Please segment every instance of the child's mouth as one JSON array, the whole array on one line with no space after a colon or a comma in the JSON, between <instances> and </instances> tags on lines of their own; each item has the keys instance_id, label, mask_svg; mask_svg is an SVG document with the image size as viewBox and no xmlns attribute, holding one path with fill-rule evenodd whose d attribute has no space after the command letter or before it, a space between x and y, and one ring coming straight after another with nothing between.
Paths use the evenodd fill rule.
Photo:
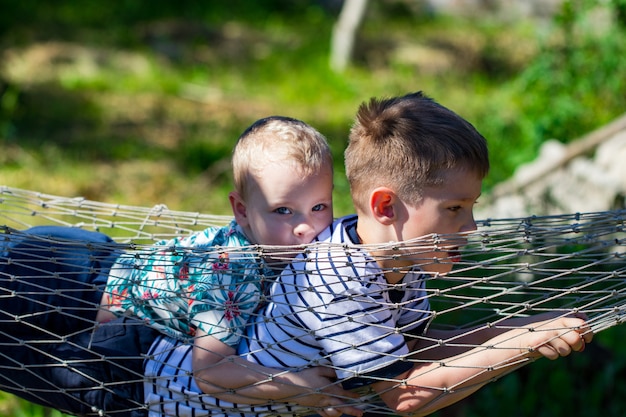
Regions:
<instances>
[{"instance_id":1,"label":"child's mouth","mask_svg":"<svg viewBox=\"0 0 626 417\"><path fill-rule=\"evenodd\" d=\"M461 261L461 254L459 250L455 249L448 251L448 258L450 262L456 263Z\"/></svg>"}]
</instances>

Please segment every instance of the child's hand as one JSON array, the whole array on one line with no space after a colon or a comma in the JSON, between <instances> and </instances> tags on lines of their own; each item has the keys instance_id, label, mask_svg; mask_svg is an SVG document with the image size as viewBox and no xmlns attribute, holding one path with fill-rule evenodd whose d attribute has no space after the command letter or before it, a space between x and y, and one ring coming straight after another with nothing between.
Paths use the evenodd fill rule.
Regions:
<instances>
[{"instance_id":1,"label":"child's hand","mask_svg":"<svg viewBox=\"0 0 626 417\"><path fill-rule=\"evenodd\" d=\"M552 360L568 355L573 351L583 352L585 344L591 342L593 338L593 333L581 315L573 315L548 319L523 326L527 331L520 340L520 350L538 354Z\"/></svg>"},{"instance_id":2,"label":"child's hand","mask_svg":"<svg viewBox=\"0 0 626 417\"><path fill-rule=\"evenodd\" d=\"M358 398L357 394L342 389L340 385L330 382L336 378L335 372L331 368L319 366L306 369L295 374L303 381L301 386L306 387L311 387L310 394L288 399L289 402L293 402L303 406L311 407L315 407L317 413L324 417L338 417L343 414L358 417L362 416L363 411L355 407L350 405L350 398Z\"/></svg>"}]
</instances>

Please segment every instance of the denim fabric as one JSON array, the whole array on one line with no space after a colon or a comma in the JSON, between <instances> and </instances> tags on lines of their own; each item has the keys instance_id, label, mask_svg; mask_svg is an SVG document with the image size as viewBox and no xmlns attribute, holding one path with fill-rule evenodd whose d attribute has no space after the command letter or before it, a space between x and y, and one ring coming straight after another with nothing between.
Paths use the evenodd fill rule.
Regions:
<instances>
[{"instance_id":1,"label":"denim fabric","mask_svg":"<svg viewBox=\"0 0 626 417\"><path fill-rule=\"evenodd\" d=\"M5 230L0 235L0 390L12 393L29 401L78 415L102 415L124 417L144 417L148 414L143 406L143 357L156 337L157 331L132 318L121 318L96 326L94 320L110 268L119 255L119 247L106 235L74 228L54 226L41 226L22 231Z\"/></svg>"},{"instance_id":2,"label":"denim fabric","mask_svg":"<svg viewBox=\"0 0 626 417\"><path fill-rule=\"evenodd\" d=\"M99 326L95 330L82 332L63 341L43 343L34 342L17 343L14 337L0 331L0 390L12 393L34 403L54 408L69 414L81 415L131 417L145 417L148 413L143 407L143 356L147 353L158 332L138 320L126 317L117 319Z\"/></svg>"},{"instance_id":3,"label":"denim fabric","mask_svg":"<svg viewBox=\"0 0 626 417\"><path fill-rule=\"evenodd\" d=\"M75 228L55 226L39 226L23 231L10 231L0 235L0 328L10 334L54 339L60 336L70 335L93 326L95 316L108 276L108 271L121 252L113 240L104 234Z\"/></svg>"}]
</instances>

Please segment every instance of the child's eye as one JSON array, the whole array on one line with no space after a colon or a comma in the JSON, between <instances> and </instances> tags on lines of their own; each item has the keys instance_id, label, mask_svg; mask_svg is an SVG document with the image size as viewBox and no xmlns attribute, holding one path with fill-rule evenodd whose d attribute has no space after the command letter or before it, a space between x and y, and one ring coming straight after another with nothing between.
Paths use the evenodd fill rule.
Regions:
<instances>
[{"instance_id":1,"label":"child's eye","mask_svg":"<svg viewBox=\"0 0 626 417\"><path fill-rule=\"evenodd\" d=\"M312 211L316 212L317 211L323 211L327 206L324 204L316 204L312 209Z\"/></svg>"},{"instance_id":2,"label":"child's eye","mask_svg":"<svg viewBox=\"0 0 626 417\"><path fill-rule=\"evenodd\" d=\"M460 210L461 210L462 207L457 205L458 206L452 206L447 209L451 211L453 212L456 212Z\"/></svg>"},{"instance_id":3,"label":"child's eye","mask_svg":"<svg viewBox=\"0 0 626 417\"><path fill-rule=\"evenodd\" d=\"M274 210L274 212L278 214L291 214L291 210L289 208L285 207L280 207Z\"/></svg>"}]
</instances>

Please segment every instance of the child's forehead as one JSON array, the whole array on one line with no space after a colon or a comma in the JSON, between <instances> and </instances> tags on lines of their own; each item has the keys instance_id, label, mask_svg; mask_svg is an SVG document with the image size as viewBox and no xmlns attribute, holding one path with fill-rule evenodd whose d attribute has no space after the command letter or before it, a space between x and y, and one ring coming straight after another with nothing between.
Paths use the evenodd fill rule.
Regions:
<instances>
[{"instance_id":1,"label":"child's forehead","mask_svg":"<svg viewBox=\"0 0 626 417\"><path fill-rule=\"evenodd\" d=\"M424 187L423 192L424 197L436 197L437 199L458 200L472 200L480 197L483 182L482 177L478 174L471 170L465 169L450 169L440 175L436 185Z\"/></svg>"},{"instance_id":2,"label":"child's forehead","mask_svg":"<svg viewBox=\"0 0 626 417\"><path fill-rule=\"evenodd\" d=\"M477 179L481 181L483 180L483 176L474 168L468 164L463 164L456 166L448 167L436 170L432 176L433 182L445 186L465 178L474 180Z\"/></svg>"},{"instance_id":3,"label":"child's forehead","mask_svg":"<svg viewBox=\"0 0 626 417\"><path fill-rule=\"evenodd\" d=\"M269 171L277 169L291 172L295 175L306 177L332 172L332 164L322 163L325 161L317 160L304 160L283 149L284 150L274 150L262 155L257 159L249 164L248 168L253 175L260 176Z\"/></svg>"},{"instance_id":4,"label":"child's forehead","mask_svg":"<svg viewBox=\"0 0 626 417\"><path fill-rule=\"evenodd\" d=\"M295 160L279 159L274 160L266 159L255 164L249 167L249 173L248 190L250 191L261 186L277 189L286 184L301 183L309 181L321 180L326 181L329 177L332 184L332 167L325 165L314 167L304 166Z\"/></svg>"},{"instance_id":5,"label":"child's forehead","mask_svg":"<svg viewBox=\"0 0 626 417\"><path fill-rule=\"evenodd\" d=\"M250 163L249 168L251 174L258 177L262 177L266 173L278 170L283 171L289 171L297 174L304 172L304 166L292 158L291 159L287 153L273 152L261 156L256 160Z\"/></svg>"}]
</instances>

